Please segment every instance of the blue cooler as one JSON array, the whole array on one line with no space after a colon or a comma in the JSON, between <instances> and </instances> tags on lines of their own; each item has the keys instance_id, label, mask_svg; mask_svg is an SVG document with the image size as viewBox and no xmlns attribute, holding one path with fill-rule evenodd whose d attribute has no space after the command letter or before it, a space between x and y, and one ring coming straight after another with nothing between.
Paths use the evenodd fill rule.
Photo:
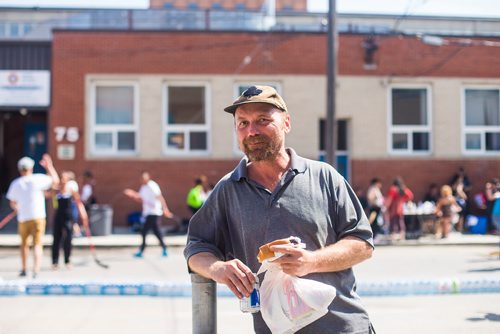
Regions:
<instances>
[{"instance_id":1,"label":"blue cooler","mask_svg":"<svg viewBox=\"0 0 500 334\"><path fill-rule=\"evenodd\" d=\"M487 228L487 217L483 216L479 216L469 215L467 217L466 224L467 222L468 231L472 234L486 234Z\"/></svg>"}]
</instances>

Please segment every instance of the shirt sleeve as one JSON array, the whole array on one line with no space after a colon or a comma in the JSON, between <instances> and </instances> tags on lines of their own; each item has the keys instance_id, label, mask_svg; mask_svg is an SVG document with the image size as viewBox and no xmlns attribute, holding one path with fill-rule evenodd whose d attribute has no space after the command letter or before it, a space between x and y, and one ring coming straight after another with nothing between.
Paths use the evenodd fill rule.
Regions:
<instances>
[{"instance_id":1,"label":"shirt sleeve","mask_svg":"<svg viewBox=\"0 0 500 334\"><path fill-rule=\"evenodd\" d=\"M157 196L161 195L161 190L159 186L156 182L152 181L151 183L151 180L148 184L149 187L155 196Z\"/></svg>"},{"instance_id":2,"label":"shirt sleeve","mask_svg":"<svg viewBox=\"0 0 500 334\"><path fill-rule=\"evenodd\" d=\"M66 186L69 193L70 192L71 194L75 193L78 193L79 189L77 182L73 180L72 180L68 182Z\"/></svg>"},{"instance_id":3,"label":"shirt sleeve","mask_svg":"<svg viewBox=\"0 0 500 334\"><path fill-rule=\"evenodd\" d=\"M412 201L414 197L413 193L412 192L409 188L405 188L405 194L407 198L408 201Z\"/></svg>"},{"instance_id":4,"label":"shirt sleeve","mask_svg":"<svg viewBox=\"0 0 500 334\"><path fill-rule=\"evenodd\" d=\"M9 187L6 197L9 201L17 201L18 195L18 190L17 183L14 181Z\"/></svg>"},{"instance_id":5,"label":"shirt sleeve","mask_svg":"<svg viewBox=\"0 0 500 334\"><path fill-rule=\"evenodd\" d=\"M87 202L91 196L92 194L92 188L89 184L85 184L82 188L81 196L81 200L84 202Z\"/></svg>"},{"instance_id":6,"label":"shirt sleeve","mask_svg":"<svg viewBox=\"0 0 500 334\"><path fill-rule=\"evenodd\" d=\"M342 176L338 175L336 178L338 183L336 194L337 194L336 219L335 230L339 240L347 236L354 236L365 241L373 247L373 233L365 213L354 191L348 183Z\"/></svg>"},{"instance_id":7,"label":"shirt sleeve","mask_svg":"<svg viewBox=\"0 0 500 334\"><path fill-rule=\"evenodd\" d=\"M47 190L51 188L53 181L51 177L47 175L43 174L34 174L33 177L35 177L35 183L39 190Z\"/></svg>"},{"instance_id":8,"label":"shirt sleeve","mask_svg":"<svg viewBox=\"0 0 500 334\"><path fill-rule=\"evenodd\" d=\"M196 213L191 219L189 225L187 244L184 251L184 255L187 261L192 256L198 253L207 252L212 254L221 260L225 260L225 235L227 235L227 226L225 216L225 208L224 204L223 193L220 188L216 188L207 201Z\"/></svg>"}]
</instances>

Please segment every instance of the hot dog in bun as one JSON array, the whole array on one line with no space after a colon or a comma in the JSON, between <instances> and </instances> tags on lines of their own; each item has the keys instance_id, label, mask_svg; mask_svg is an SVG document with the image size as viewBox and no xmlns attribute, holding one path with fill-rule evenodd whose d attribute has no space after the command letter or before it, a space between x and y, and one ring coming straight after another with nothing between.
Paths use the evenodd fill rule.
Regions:
<instances>
[{"instance_id":1,"label":"hot dog in bun","mask_svg":"<svg viewBox=\"0 0 500 334\"><path fill-rule=\"evenodd\" d=\"M258 261L261 263L268 259L276 257L279 255L272 251L270 249L271 246L280 245L291 245L295 247L300 247L304 248L304 246L301 242L300 238L291 236L293 237L291 237L283 239L278 239L263 245L259 248L259 252L257 256Z\"/></svg>"}]
</instances>

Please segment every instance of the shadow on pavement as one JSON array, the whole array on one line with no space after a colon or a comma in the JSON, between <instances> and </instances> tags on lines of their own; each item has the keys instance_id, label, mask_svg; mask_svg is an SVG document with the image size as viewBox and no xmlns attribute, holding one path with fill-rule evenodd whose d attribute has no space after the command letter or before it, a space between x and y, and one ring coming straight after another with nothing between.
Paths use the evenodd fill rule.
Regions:
<instances>
[{"instance_id":1,"label":"shadow on pavement","mask_svg":"<svg viewBox=\"0 0 500 334\"><path fill-rule=\"evenodd\" d=\"M500 314L491 313L487 313L483 316L485 317L468 318L465 320L477 322L478 321L486 321L484 320L491 321L496 321L496 322L500 321Z\"/></svg>"}]
</instances>

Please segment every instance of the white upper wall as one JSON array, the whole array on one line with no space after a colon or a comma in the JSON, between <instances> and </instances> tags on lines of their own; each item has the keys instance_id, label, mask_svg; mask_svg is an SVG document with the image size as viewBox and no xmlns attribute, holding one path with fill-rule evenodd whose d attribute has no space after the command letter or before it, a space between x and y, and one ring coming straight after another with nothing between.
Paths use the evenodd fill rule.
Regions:
<instances>
[{"instance_id":1,"label":"white upper wall","mask_svg":"<svg viewBox=\"0 0 500 334\"><path fill-rule=\"evenodd\" d=\"M183 158L236 159L240 156L234 148L235 144L233 117L222 110L235 99L236 87L240 84L263 83L276 84L286 102L290 112L292 123L292 130L286 140L286 144L305 157L316 159L319 154L319 120L326 116L326 78L322 76L230 76L216 75L204 76L182 75L99 75L87 75L86 110L86 132L90 133L91 126L90 121L91 103L90 82L99 80L136 82L139 90L139 150L134 157L138 159L174 159ZM462 152L462 95L465 87L500 87L500 79L448 78L427 78L339 76L337 84L337 104L336 115L338 119L346 119L348 123L348 152L351 158L364 159L382 159L398 156L389 152L388 132L390 128L389 120L389 92L392 87L428 87L430 96L431 153L422 155L423 158L460 158L464 156ZM208 103L209 123L209 153L202 155L166 155L163 149L165 113L164 98L165 84L177 82L203 84L207 85L210 96ZM86 150L87 159L92 157L87 141Z\"/></svg>"}]
</instances>

